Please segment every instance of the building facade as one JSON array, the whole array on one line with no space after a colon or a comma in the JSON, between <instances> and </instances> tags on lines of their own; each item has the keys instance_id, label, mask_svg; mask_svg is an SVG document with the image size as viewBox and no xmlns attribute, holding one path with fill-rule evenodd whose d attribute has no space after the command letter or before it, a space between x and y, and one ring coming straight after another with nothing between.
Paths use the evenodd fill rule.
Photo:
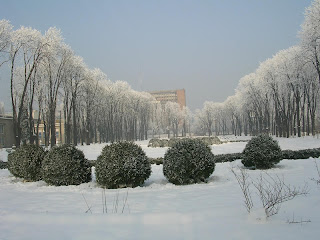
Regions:
<instances>
[{"instance_id":1,"label":"building facade","mask_svg":"<svg viewBox=\"0 0 320 240\"><path fill-rule=\"evenodd\" d=\"M11 148L15 143L15 138L13 130L13 120L12 116L2 115L0 115L0 148Z\"/></svg>"},{"instance_id":2,"label":"building facade","mask_svg":"<svg viewBox=\"0 0 320 240\"><path fill-rule=\"evenodd\" d=\"M39 144L41 145L45 145L45 140L46 136L45 136L47 133L48 142L50 145L50 132L48 128L48 122L46 127L43 121L40 121L39 126L37 126L38 118L39 118L39 114L38 110L34 110L32 114L33 115L34 123L34 133L36 134L38 127L38 136ZM56 116L55 124L56 140L56 144L59 145L64 144L65 142L65 124L63 119L63 115L60 113L61 114Z\"/></svg>"},{"instance_id":3,"label":"building facade","mask_svg":"<svg viewBox=\"0 0 320 240\"><path fill-rule=\"evenodd\" d=\"M185 89L180 89L178 90L173 90L155 91L149 92L153 97L163 105L167 104L165 103L168 102L175 102L179 104L181 108L186 107L186 100Z\"/></svg>"},{"instance_id":4,"label":"building facade","mask_svg":"<svg viewBox=\"0 0 320 240\"><path fill-rule=\"evenodd\" d=\"M64 121L60 119L55 121L56 142L57 145L60 145L65 143L65 126ZM42 121L39 125L38 134L39 144L41 145L45 145L45 134L46 134L45 130L45 126L43 122ZM48 140L50 143L50 134L48 131ZM36 131L37 126L35 123L34 129L35 127L35 133Z\"/></svg>"},{"instance_id":5,"label":"building facade","mask_svg":"<svg viewBox=\"0 0 320 240\"><path fill-rule=\"evenodd\" d=\"M13 119L11 115L0 115L0 148L11 148L14 144L15 146L15 138L13 128ZM65 128L64 121L59 119L57 119L55 124L56 140L56 144L60 145L64 143L65 141ZM39 125L39 144L44 146L45 142L45 127L42 121ZM35 133L36 131L37 125L35 122L34 131ZM50 136L48 136L49 138L49 142L50 140Z\"/></svg>"}]
</instances>

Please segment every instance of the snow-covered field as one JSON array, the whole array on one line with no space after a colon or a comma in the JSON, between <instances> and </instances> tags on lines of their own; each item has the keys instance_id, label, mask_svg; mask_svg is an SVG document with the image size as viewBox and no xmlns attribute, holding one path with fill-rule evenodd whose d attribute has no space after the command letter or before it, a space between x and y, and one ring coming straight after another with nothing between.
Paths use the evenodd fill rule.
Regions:
<instances>
[{"instance_id":1,"label":"snow-covered field","mask_svg":"<svg viewBox=\"0 0 320 240\"><path fill-rule=\"evenodd\" d=\"M176 186L169 183L162 174L162 166L152 165L152 176L145 182L144 186L132 189L106 190L104 199L103 190L96 185L95 181L77 186L56 187L48 186L43 181L32 183L22 181L11 176L8 170L0 170L0 240L29 239L167 239L313 239L319 239L320 209L320 187L311 178L319 178L315 166L315 161L320 165L320 159L309 159L305 160L282 160L277 167L267 171L270 175L277 174L285 179L286 183L299 187L308 184L309 192L308 196L301 196L283 204L278 214L266 219L260 205L257 195L253 194L255 205L254 211L250 214L247 213L243 203L242 193L234 177L230 171L231 167L241 166L241 161L230 163L219 163L207 184L199 184L184 186ZM282 149L299 149L320 147L320 139L309 137L304 138L278 139ZM238 142L213 146L212 152L216 154L241 152L246 143L242 142ZM84 152L88 159L96 159L104 145L97 144L89 146L79 146ZM150 157L161 157L165 154L166 148L147 148L147 141L138 142ZM257 170L248 172L253 179L259 176L261 172ZM108 214L103 212L103 200L106 200ZM6 160L7 154L2 150L0 154L0 158ZM292 221L308 221L304 223L288 224ZM124 205L127 193L129 197Z\"/></svg>"}]
</instances>

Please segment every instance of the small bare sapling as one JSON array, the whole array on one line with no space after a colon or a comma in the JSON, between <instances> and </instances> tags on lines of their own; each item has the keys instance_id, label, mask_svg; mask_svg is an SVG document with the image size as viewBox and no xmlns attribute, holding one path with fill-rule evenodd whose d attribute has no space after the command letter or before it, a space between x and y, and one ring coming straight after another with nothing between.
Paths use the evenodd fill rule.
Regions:
<instances>
[{"instance_id":1,"label":"small bare sapling","mask_svg":"<svg viewBox=\"0 0 320 240\"><path fill-rule=\"evenodd\" d=\"M316 182L317 185L320 185L320 170L316 160L315 158L314 160L317 173L317 177L316 178L312 178L312 180Z\"/></svg>"},{"instance_id":2,"label":"small bare sapling","mask_svg":"<svg viewBox=\"0 0 320 240\"><path fill-rule=\"evenodd\" d=\"M253 208L253 204L252 200L251 193L250 189L251 181L249 178L248 171L247 173L246 169L240 168L239 167L240 173L236 173L233 167L232 169L231 167L231 171L237 180L243 194L244 200L244 204L246 208L248 213L250 213L251 209Z\"/></svg>"},{"instance_id":3,"label":"small bare sapling","mask_svg":"<svg viewBox=\"0 0 320 240\"><path fill-rule=\"evenodd\" d=\"M269 217L278 213L280 209L282 203L293 199L297 196L304 195L308 195L308 188L306 184L303 188L298 188L294 186L287 185L284 181L284 177L280 178L278 175L272 176L270 174L266 173L263 174L261 173L258 179L252 182L254 186L257 191L260 201L265 211L266 216Z\"/></svg>"},{"instance_id":4,"label":"small bare sapling","mask_svg":"<svg viewBox=\"0 0 320 240\"><path fill-rule=\"evenodd\" d=\"M303 188L298 188L294 186L287 185L285 182L283 176L282 178L277 175L272 176L265 172L260 174L258 178L254 180L250 177L247 170L243 168L239 168L238 167L239 171L235 171L232 167L231 171L235 177L239 185L244 197L244 203L248 213L250 213L254 205L251 192L256 193L261 204L265 212L267 218L274 215L278 213L280 209L282 203L291 200L297 196L304 195L308 194L308 188L306 184ZM253 187L253 191L251 190Z\"/></svg>"},{"instance_id":5,"label":"small bare sapling","mask_svg":"<svg viewBox=\"0 0 320 240\"><path fill-rule=\"evenodd\" d=\"M130 213L130 209L128 201L129 191L128 189L127 191L123 197L123 199L122 203L121 203L119 190L117 191L113 198L112 204L112 208L110 207L110 203L109 206L110 208L108 208L108 199L112 199L112 197L107 198L107 193L105 188L102 188L101 200L102 206L102 213L104 214L111 213L116 214L120 213L123 214L126 210L129 214ZM86 205L87 208L86 213L93 213L92 208L94 206L89 205L87 200L84 195L83 193L82 196Z\"/></svg>"}]
</instances>

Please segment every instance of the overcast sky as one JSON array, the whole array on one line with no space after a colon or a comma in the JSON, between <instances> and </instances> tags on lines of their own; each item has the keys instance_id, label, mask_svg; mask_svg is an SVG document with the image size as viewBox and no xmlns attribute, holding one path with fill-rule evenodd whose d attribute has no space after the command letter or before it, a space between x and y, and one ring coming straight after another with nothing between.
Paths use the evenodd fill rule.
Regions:
<instances>
[{"instance_id":1,"label":"overcast sky","mask_svg":"<svg viewBox=\"0 0 320 240\"><path fill-rule=\"evenodd\" d=\"M229 96L233 94L240 78L254 71L258 67L259 63L270 57L280 50L297 44L299 40L297 34L303 21L305 8L311 4L311 0L227 0L195 1L169 0L147 1L129 0L125 1L117 0L110 1L106 0L96 1L62 0L40 1L30 0L0 0L0 17L9 20L16 30L21 25L31 27L39 30L43 33L50 27L55 26L61 30L66 43L70 45L77 55L81 55L90 68L100 68L112 81L119 80L127 81L136 90L150 91L182 88L186 89L187 105L192 109L201 108L204 101L222 102ZM6 109L10 109L9 81L0 70L0 100L6 103Z\"/></svg>"}]
</instances>

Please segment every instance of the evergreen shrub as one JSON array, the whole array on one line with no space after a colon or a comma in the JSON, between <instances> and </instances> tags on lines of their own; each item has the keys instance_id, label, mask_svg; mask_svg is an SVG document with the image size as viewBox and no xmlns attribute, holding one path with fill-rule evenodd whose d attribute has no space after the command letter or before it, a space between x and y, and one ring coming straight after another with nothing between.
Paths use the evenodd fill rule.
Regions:
<instances>
[{"instance_id":1,"label":"evergreen shrub","mask_svg":"<svg viewBox=\"0 0 320 240\"><path fill-rule=\"evenodd\" d=\"M168 140L169 139L163 139L153 138L152 140L151 138L148 144L148 147L171 147L175 145L178 141L185 139L186 138L172 138ZM214 136L215 137L207 137L195 138L202 141L206 144L209 145L217 144L221 144L223 143L219 138Z\"/></svg>"},{"instance_id":2,"label":"evergreen shrub","mask_svg":"<svg viewBox=\"0 0 320 240\"><path fill-rule=\"evenodd\" d=\"M282 152L279 145L277 141L273 140L271 136L263 134L256 137L254 137L247 143L245 148L242 154L243 159L242 162L245 167L260 169L269 169L282 160Z\"/></svg>"},{"instance_id":3,"label":"evergreen shrub","mask_svg":"<svg viewBox=\"0 0 320 240\"><path fill-rule=\"evenodd\" d=\"M214 158L215 163L231 162L236 160L244 158L242 157L242 153L232 153L230 154L223 154L215 155Z\"/></svg>"},{"instance_id":4,"label":"evergreen shrub","mask_svg":"<svg viewBox=\"0 0 320 240\"><path fill-rule=\"evenodd\" d=\"M132 142L123 141L111 144L104 147L101 154L97 159L95 168L97 183L107 188L135 187L142 185L146 179L148 179L151 173L151 165L145 153L140 146Z\"/></svg>"},{"instance_id":5,"label":"evergreen shrub","mask_svg":"<svg viewBox=\"0 0 320 240\"><path fill-rule=\"evenodd\" d=\"M316 148L312 149L307 149L292 151L294 150L283 150L282 153L282 158L285 159L307 159L311 157L313 158L317 158L320 157L320 148Z\"/></svg>"},{"instance_id":6,"label":"evergreen shrub","mask_svg":"<svg viewBox=\"0 0 320 240\"><path fill-rule=\"evenodd\" d=\"M65 145L53 147L46 155L43 161L42 166L42 176L44 181L51 185L61 186L62 185L77 185L91 181L91 167L89 161L85 157L82 151L69 144L63 144Z\"/></svg>"},{"instance_id":7,"label":"evergreen shrub","mask_svg":"<svg viewBox=\"0 0 320 240\"><path fill-rule=\"evenodd\" d=\"M152 164L160 165L163 164L163 157L159 157L157 158L148 158L149 162Z\"/></svg>"},{"instance_id":8,"label":"evergreen shrub","mask_svg":"<svg viewBox=\"0 0 320 240\"><path fill-rule=\"evenodd\" d=\"M45 152L42 147L30 144L22 146L9 154L8 157L8 170L16 177L23 178L28 181L37 181L41 179L41 165L45 155Z\"/></svg>"},{"instance_id":9,"label":"evergreen shrub","mask_svg":"<svg viewBox=\"0 0 320 240\"><path fill-rule=\"evenodd\" d=\"M0 158L0 169L7 169L8 168L7 163L8 162L3 162Z\"/></svg>"},{"instance_id":10,"label":"evergreen shrub","mask_svg":"<svg viewBox=\"0 0 320 240\"><path fill-rule=\"evenodd\" d=\"M163 162L163 172L165 177L172 183L178 185L191 184L195 183L204 182L213 172L215 167L214 156L209 146L206 145L203 141L196 139L182 139L175 144L172 148L169 148L165 154Z\"/></svg>"}]
</instances>

